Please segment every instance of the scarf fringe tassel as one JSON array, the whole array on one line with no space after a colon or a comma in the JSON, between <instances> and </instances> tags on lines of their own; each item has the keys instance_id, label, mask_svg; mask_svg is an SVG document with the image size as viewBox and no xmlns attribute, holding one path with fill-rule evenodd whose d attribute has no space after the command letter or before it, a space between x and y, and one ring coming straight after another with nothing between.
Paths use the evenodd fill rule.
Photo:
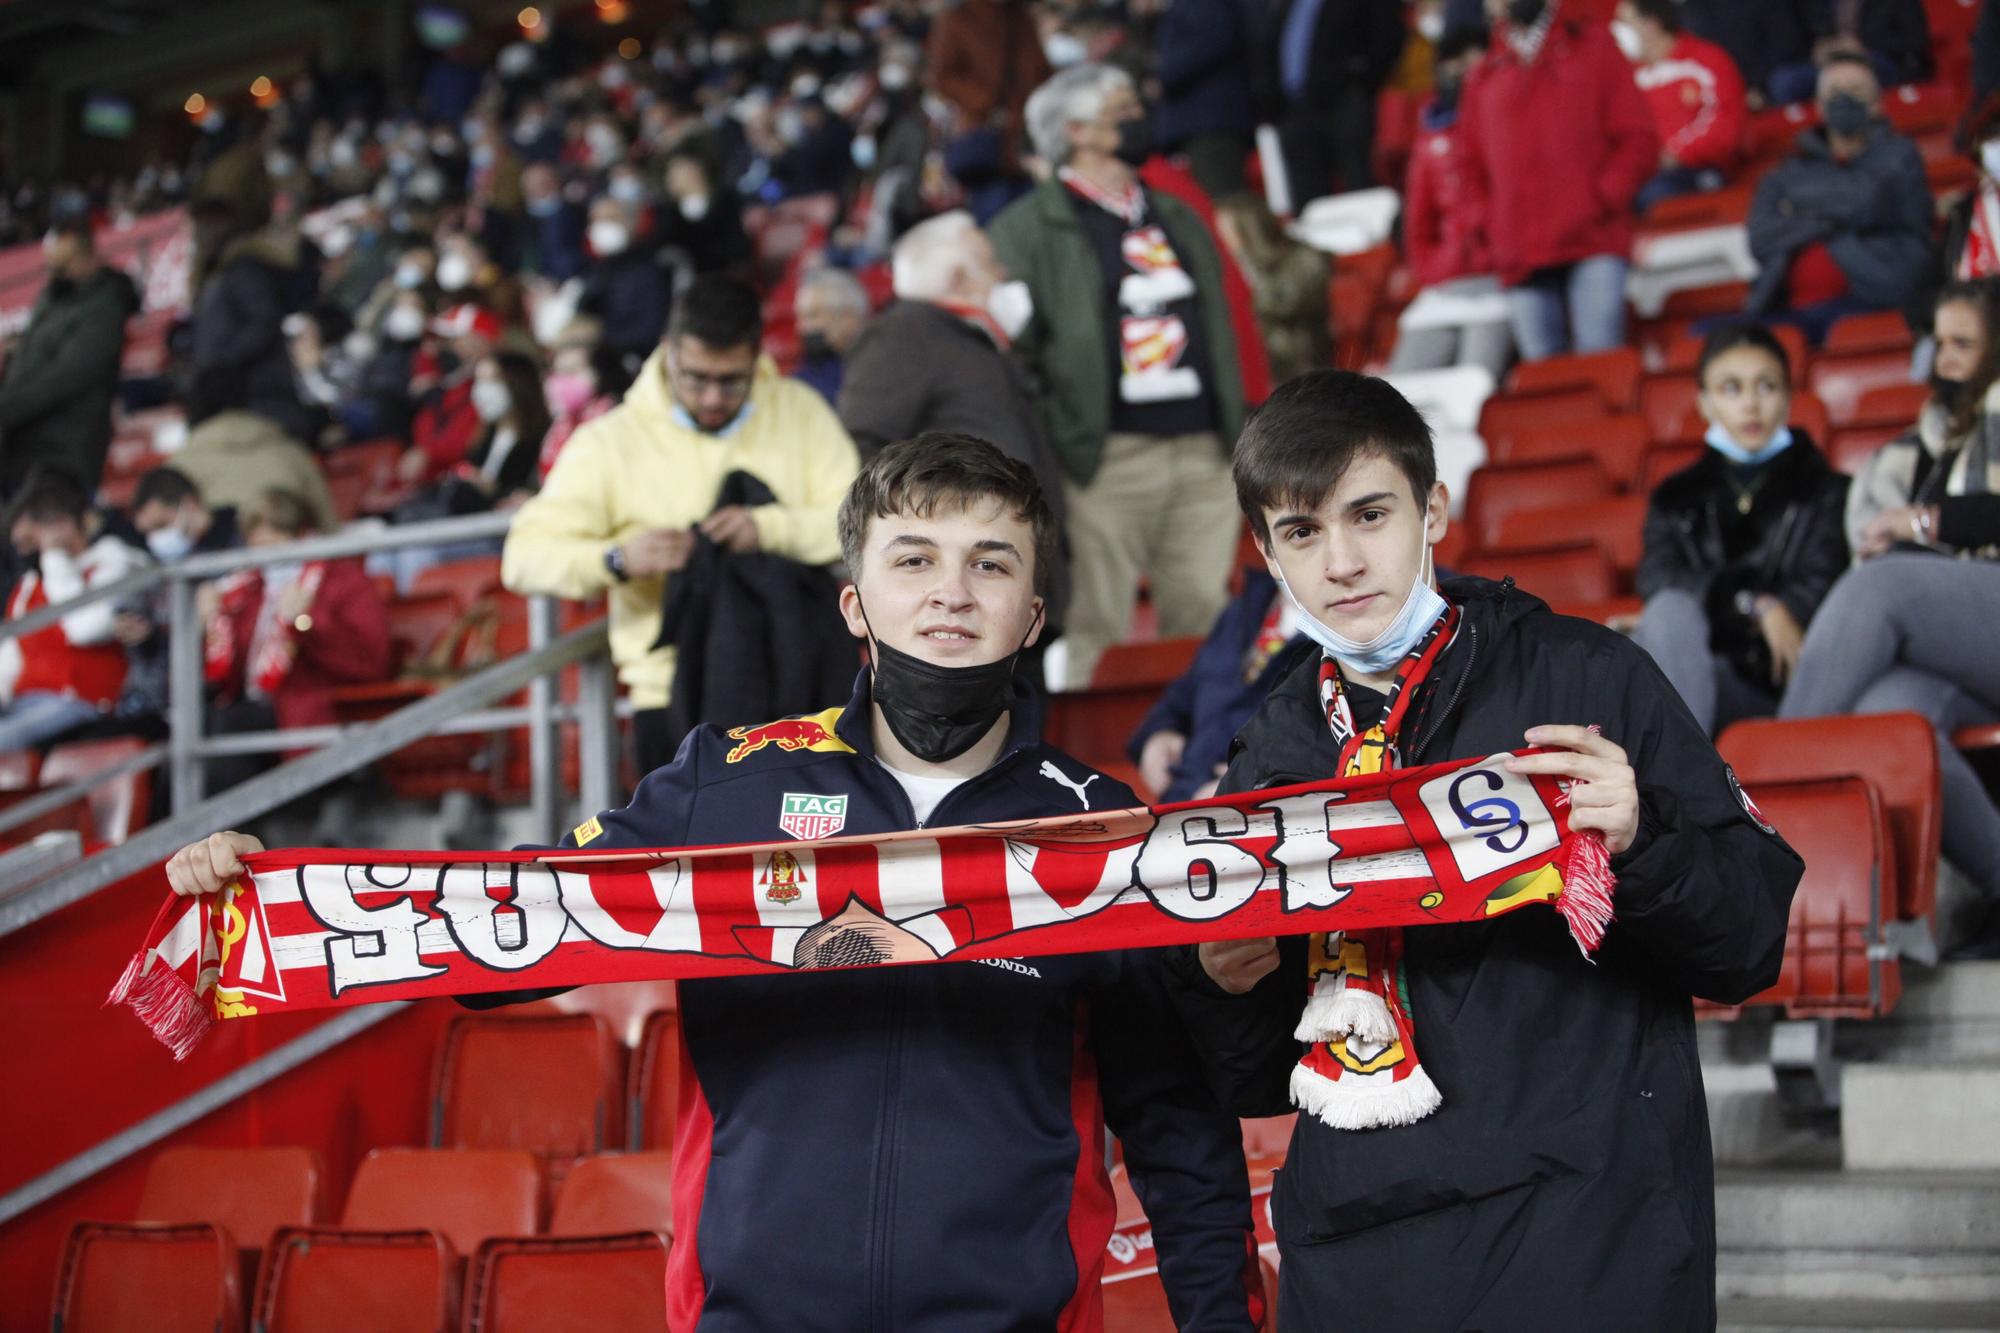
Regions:
<instances>
[{"instance_id":1,"label":"scarf fringe tassel","mask_svg":"<svg viewBox=\"0 0 2000 1333\"><path fill-rule=\"evenodd\" d=\"M1360 1130L1405 1126L1419 1121L1442 1105L1442 1095L1420 1065L1399 1081L1357 1086L1351 1082L1331 1080L1301 1064L1291 1070L1290 1091L1294 1104L1330 1127L1339 1130Z\"/></svg>"},{"instance_id":2,"label":"scarf fringe tassel","mask_svg":"<svg viewBox=\"0 0 2000 1333\"><path fill-rule=\"evenodd\" d=\"M1372 1043L1385 1044L1395 1041L1398 1035L1393 1017L1381 997L1371 992L1346 985L1344 979L1330 974L1319 978L1293 1035L1296 1040L1312 1043L1340 1041L1352 1034Z\"/></svg>"},{"instance_id":3,"label":"scarf fringe tassel","mask_svg":"<svg viewBox=\"0 0 2000 1333\"><path fill-rule=\"evenodd\" d=\"M170 1050L177 1061L185 1060L216 1022L193 988L151 948L133 958L107 997L106 1004L122 1003L131 1007L142 1022Z\"/></svg>"},{"instance_id":4,"label":"scarf fringe tassel","mask_svg":"<svg viewBox=\"0 0 2000 1333\"><path fill-rule=\"evenodd\" d=\"M1563 876L1565 888L1553 904L1567 924L1574 939L1585 958L1589 960L1599 947L1614 916L1613 897L1616 881L1602 836L1593 831L1579 834L1571 848Z\"/></svg>"}]
</instances>

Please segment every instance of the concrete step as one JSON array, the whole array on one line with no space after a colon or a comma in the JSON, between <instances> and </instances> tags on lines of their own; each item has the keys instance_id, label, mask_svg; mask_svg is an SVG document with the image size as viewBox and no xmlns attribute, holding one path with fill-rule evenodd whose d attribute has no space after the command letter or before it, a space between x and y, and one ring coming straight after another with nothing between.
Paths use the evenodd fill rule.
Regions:
<instances>
[{"instance_id":1,"label":"concrete step","mask_svg":"<svg viewBox=\"0 0 2000 1333\"><path fill-rule=\"evenodd\" d=\"M1991 1303L1936 1301L1916 1302L1828 1299L1759 1299L1720 1300L1718 1313L1720 1333L1850 1333L1854 1330L1891 1330L1895 1333L1943 1333L1974 1329L1990 1330L2000 1325L2000 1317Z\"/></svg>"},{"instance_id":2,"label":"concrete step","mask_svg":"<svg viewBox=\"0 0 2000 1333\"><path fill-rule=\"evenodd\" d=\"M1730 1251L1718 1254L1717 1293L1721 1300L1894 1303L1913 1307L1929 1303L1979 1304L1988 1311L1989 1326L2000 1325L2000 1254L1932 1254L1824 1249L1776 1251Z\"/></svg>"},{"instance_id":3,"label":"concrete step","mask_svg":"<svg viewBox=\"0 0 2000 1333\"><path fill-rule=\"evenodd\" d=\"M1927 1065L1911 1063L1848 1064L1841 1071L1841 1139L1843 1164L1851 1170L2000 1170L2000 1060L1991 1063Z\"/></svg>"},{"instance_id":4,"label":"concrete step","mask_svg":"<svg viewBox=\"0 0 2000 1333\"><path fill-rule=\"evenodd\" d=\"M1904 995L1895 1010L1883 1019L1844 1023L1839 1026L1834 1050L1844 1058L1885 1063L1935 1064L2000 1062L2000 961L1950 962L1933 969L1904 964Z\"/></svg>"}]
</instances>

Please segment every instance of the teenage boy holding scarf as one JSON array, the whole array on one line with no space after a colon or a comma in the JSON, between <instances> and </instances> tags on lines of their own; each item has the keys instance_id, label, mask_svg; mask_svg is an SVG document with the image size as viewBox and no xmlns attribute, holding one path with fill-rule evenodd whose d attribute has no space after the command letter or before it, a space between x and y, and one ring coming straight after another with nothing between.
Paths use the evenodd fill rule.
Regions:
<instances>
[{"instance_id":1,"label":"teenage boy holding scarf","mask_svg":"<svg viewBox=\"0 0 2000 1333\"><path fill-rule=\"evenodd\" d=\"M1102 1327L1100 1282L1114 1210L1102 1149L1108 1122L1147 1211L1174 1320L1183 1329L1249 1331L1263 1318L1239 1126L1210 1093L1150 955L1106 953L685 981L678 987L685 1055L674 1165L674 1238L668 1277L668 1324L676 1330L933 1330ZM1039 636L1058 529L1031 468L968 436L934 433L882 450L861 470L838 515L845 560L855 579L841 594L842 613L873 658L846 705L778 725L697 729L622 809L589 819L560 845L608 849L743 843L1026 819L1140 805L1130 789L1042 743L1039 700L1014 677L1018 655ZM804 934L798 954L848 962L907 955L922 939L856 904ZM181 850L167 867L176 892L212 892L243 872L238 856L262 849L254 838L226 832ZM546 991L467 997L472 1008L542 998ZM800 892L789 880L757 886L776 903ZM843 652L841 645L799 643L798 652Z\"/></svg>"},{"instance_id":2,"label":"teenage boy holding scarf","mask_svg":"<svg viewBox=\"0 0 2000 1333\"><path fill-rule=\"evenodd\" d=\"M1286 676L1237 739L1222 793L1538 747L1510 768L1572 779L1570 827L1600 832L1617 878L1615 920L1594 959L1582 956L1558 913L1514 913L1484 923L1206 944L1180 952L1173 973L1175 995L1234 1112L1251 1117L1302 1109L1273 1203L1282 1260L1279 1323L1283 1328L1522 1329L1710 1328L1715 1322L1712 1160L1689 996L1739 1002L1775 981L1801 861L1762 820L1648 655L1615 632L1557 614L1507 582L1435 578L1430 553L1449 521L1426 424L1383 380L1319 370L1283 385L1245 427L1233 461L1238 496L1267 560L1322 649ZM1471 792L1467 823L1487 818ZM1383 987L1346 984L1371 973Z\"/></svg>"}]
</instances>

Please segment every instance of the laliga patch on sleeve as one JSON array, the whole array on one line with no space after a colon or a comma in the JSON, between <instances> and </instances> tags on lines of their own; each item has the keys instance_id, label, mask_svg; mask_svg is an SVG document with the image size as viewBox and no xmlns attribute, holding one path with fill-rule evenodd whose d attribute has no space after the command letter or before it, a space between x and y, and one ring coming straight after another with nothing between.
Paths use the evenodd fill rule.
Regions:
<instances>
[{"instance_id":1,"label":"laliga patch on sleeve","mask_svg":"<svg viewBox=\"0 0 2000 1333\"><path fill-rule=\"evenodd\" d=\"M603 829L597 817L593 816L573 830L573 836L578 846L582 847L603 833Z\"/></svg>"},{"instance_id":2,"label":"laliga patch on sleeve","mask_svg":"<svg viewBox=\"0 0 2000 1333\"><path fill-rule=\"evenodd\" d=\"M1741 807L1756 826L1769 836L1778 836L1776 828L1762 815L1760 810L1741 784L1732 766L1725 764L1725 768L1731 789Z\"/></svg>"}]
</instances>

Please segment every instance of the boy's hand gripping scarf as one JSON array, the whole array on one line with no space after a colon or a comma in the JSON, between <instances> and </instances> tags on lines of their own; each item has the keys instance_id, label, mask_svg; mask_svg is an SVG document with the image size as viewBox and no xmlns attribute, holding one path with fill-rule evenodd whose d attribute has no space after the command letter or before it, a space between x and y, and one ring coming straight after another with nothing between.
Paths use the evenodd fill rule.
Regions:
<instances>
[{"instance_id":1,"label":"boy's hand gripping scarf","mask_svg":"<svg viewBox=\"0 0 2000 1333\"><path fill-rule=\"evenodd\" d=\"M1419 923L1476 921L1535 902L1563 901L1563 874L1587 856L1586 839L1571 836L1557 782L1506 772L1504 756L1171 805L962 828L678 850L467 853L292 850L250 855L247 880L198 899L170 896L110 998L127 1003L182 1058L217 1019L311 1008L517 989L865 965L1008 958Z\"/></svg>"},{"instance_id":2,"label":"boy's hand gripping scarf","mask_svg":"<svg viewBox=\"0 0 2000 1333\"><path fill-rule=\"evenodd\" d=\"M1308 949L1308 999L1294 1036L1309 1047L1290 1078L1292 1101L1333 1128L1356 1130L1410 1124L1436 1111L1443 1097L1419 1062L1403 956L1402 925L1428 922L1395 922L1312 934ZM1358 732L1335 659L1323 657L1319 693L1340 755L1339 770L1348 780L1398 768L1400 731L1423 680L1456 633L1460 612L1453 604L1400 663L1388 690L1380 721ZM1586 956L1595 950L1611 920L1613 878L1600 834L1569 834L1574 849L1563 865L1551 864L1507 883L1519 902L1554 902ZM1472 827L1499 829L1487 845L1504 855L1519 835L1511 800L1497 785L1485 786L1499 775L1477 767L1450 789L1451 820ZM1557 782L1555 803L1567 811L1567 784Z\"/></svg>"}]
</instances>

